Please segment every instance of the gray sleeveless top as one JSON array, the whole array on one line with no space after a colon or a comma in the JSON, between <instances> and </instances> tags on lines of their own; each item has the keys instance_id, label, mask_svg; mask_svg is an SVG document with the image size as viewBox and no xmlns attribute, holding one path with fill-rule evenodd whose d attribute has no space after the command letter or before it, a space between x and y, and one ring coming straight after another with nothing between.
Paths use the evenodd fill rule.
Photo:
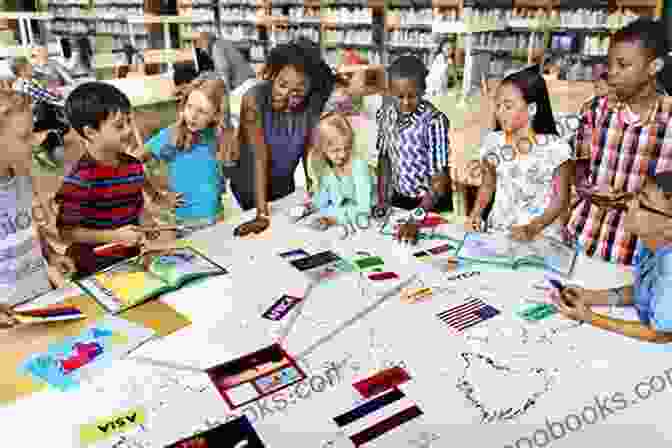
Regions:
<instances>
[{"instance_id":1,"label":"gray sleeveless top","mask_svg":"<svg viewBox=\"0 0 672 448\"><path fill-rule=\"evenodd\" d=\"M310 137L310 131L315 128L325 102L312 96L307 99L307 103L302 112L276 112L271 109L271 81L264 81L251 88L247 94L253 95L261 113L265 140L271 149L270 171L271 175L268 186L269 190L267 198L270 202L287 196L295 191L294 174L299 162L303 156ZM246 143L241 145L241 153L239 166L231 171L231 187L234 195L243 209L247 210L255 207L255 149L254 145Z\"/></svg>"}]
</instances>

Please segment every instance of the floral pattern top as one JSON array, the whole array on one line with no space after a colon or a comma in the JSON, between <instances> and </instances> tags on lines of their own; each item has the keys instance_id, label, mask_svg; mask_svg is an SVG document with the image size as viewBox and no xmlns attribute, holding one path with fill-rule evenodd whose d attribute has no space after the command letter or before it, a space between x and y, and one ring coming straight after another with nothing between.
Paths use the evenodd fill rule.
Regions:
<instances>
[{"instance_id":1,"label":"floral pattern top","mask_svg":"<svg viewBox=\"0 0 672 448\"><path fill-rule=\"evenodd\" d=\"M488 227L493 230L508 231L512 225L526 225L534 218L542 215L555 196L554 181L557 168L571 158L571 147L565 142L555 135L537 135L535 141L530 146L529 154L523 158L518 158L512 146L506 144L504 132L491 132L485 139L481 151L481 160L488 161L495 166L497 175L495 201L491 212L488 217ZM561 228L555 223L545 229L545 233L549 231L558 236Z\"/></svg>"}]
</instances>

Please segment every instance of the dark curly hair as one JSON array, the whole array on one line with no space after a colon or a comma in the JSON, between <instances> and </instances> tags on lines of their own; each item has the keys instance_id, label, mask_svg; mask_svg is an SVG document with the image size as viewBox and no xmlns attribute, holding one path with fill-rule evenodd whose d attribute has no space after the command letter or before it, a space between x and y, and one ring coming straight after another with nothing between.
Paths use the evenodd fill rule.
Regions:
<instances>
[{"instance_id":1,"label":"dark curly hair","mask_svg":"<svg viewBox=\"0 0 672 448\"><path fill-rule=\"evenodd\" d=\"M320 47L306 37L301 37L291 42L278 45L272 49L266 60L262 75L264 80L274 80L285 66L293 66L299 71L305 74L310 81L310 90L307 94L308 99L317 99L321 104L325 103L333 91L337 78L328 65L322 58Z\"/></svg>"}]
</instances>

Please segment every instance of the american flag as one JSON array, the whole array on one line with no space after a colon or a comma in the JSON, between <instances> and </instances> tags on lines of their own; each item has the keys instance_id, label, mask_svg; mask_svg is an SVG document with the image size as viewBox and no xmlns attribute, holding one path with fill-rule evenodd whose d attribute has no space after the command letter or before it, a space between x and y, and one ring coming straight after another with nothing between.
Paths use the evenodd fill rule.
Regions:
<instances>
[{"instance_id":1,"label":"american flag","mask_svg":"<svg viewBox=\"0 0 672 448\"><path fill-rule=\"evenodd\" d=\"M456 333L460 333L464 330L493 317L500 313L500 311L478 298L470 297L464 303L437 314L437 317L446 324Z\"/></svg>"}]
</instances>

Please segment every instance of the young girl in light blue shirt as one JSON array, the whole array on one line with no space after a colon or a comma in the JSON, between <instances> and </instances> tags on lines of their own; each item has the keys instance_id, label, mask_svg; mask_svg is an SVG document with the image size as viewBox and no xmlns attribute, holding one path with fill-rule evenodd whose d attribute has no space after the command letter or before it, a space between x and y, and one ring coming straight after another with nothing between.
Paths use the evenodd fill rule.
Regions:
<instances>
[{"instance_id":1,"label":"young girl in light blue shirt","mask_svg":"<svg viewBox=\"0 0 672 448\"><path fill-rule=\"evenodd\" d=\"M174 193L175 219L178 226L183 225L193 230L214 224L222 211L221 196L225 188L221 165L226 139L231 137L222 135L222 128L227 128L229 112L227 89L223 81L198 79L186 86L181 98L185 98L179 106L179 119L175 125L164 129L144 144L150 154L145 159L153 159L166 163L168 168L169 189Z\"/></svg>"},{"instance_id":2,"label":"young girl in light blue shirt","mask_svg":"<svg viewBox=\"0 0 672 448\"><path fill-rule=\"evenodd\" d=\"M317 137L311 157L314 166L322 164L322 169L317 169L319 176L317 191L312 197L312 207L316 209L319 215L318 222L324 227L333 225L356 224L365 220L370 214L373 203L373 181L367 160L363 157L353 155L354 133L348 119L339 113L328 113L323 116L318 126Z\"/></svg>"}]
</instances>

